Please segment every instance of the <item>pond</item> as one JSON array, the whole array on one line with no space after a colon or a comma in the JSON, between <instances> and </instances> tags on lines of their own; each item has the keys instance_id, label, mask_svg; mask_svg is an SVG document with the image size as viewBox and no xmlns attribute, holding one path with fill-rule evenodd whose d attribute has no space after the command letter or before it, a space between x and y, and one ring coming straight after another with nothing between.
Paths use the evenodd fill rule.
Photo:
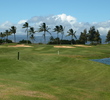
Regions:
<instances>
[{"instance_id":1,"label":"pond","mask_svg":"<svg viewBox=\"0 0 110 100\"><path fill-rule=\"evenodd\" d=\"M92 59L92 61L103 63L109 65L110 65L110 58L104 58L102 59Z\"/></svg>"}]
</instances>

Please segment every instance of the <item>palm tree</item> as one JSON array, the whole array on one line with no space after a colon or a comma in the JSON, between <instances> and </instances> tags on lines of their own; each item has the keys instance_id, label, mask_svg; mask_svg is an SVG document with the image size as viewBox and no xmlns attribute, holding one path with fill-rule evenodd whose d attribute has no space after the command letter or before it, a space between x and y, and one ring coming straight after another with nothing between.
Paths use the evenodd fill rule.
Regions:
<instances>
[{"instance_id":1,"label":"palm tree","mask_svg":"<svg viewBox=\"0 0 110 100\"><path fill-rule=\"evenodd\" d=\"M4 32L7 37L6 38L8 41L8 36L12 34L11 33L9 30L5 30L5 32Z\"/></svg>"},{"instance_id":2,"label":"palm tree","mask_svg":"<svg viewBox=\"0 0 110 100\"><path fill-rule=\"evenodd\" d=\"M47 32L51 35L50 31L49 33L50 27L49 29L47 25L46 27L46 23L42 23L38 31L39 32L44 32L44 34L43 34L45 45L46 43L46 32Z\"/></svg>"},{"instance_id":3,"label":"palm tree","mask_svg":"<svg viewBox=\"0 0 110 100\"><path fill-rule=\"evenodd\" d=\"M65 27L64 28L61 24L59 27L60 28L60 32L62 35L61 41L62 40L63 40L64 31Z\"/></svg>"},{"instance_id":4,"label":"palm tree","mask_svg":"<svg viewBox=\"0 0 110 100\"><path fill-rule=\"evenodd\" d=\"M55 26L54 30L53 28L54 31L52 32L57 32L57 38L59 38L58 35L59 32L60 34L60 27L59 26Z\"/></svg>"},{"instance_id":5,"label":"palm tree","mask_svg":"<svg viewBox=\"0 0 110 100\"><path fill-rule=\"evenodd\" d=\"M57 45L59 42L59 38L58 34L60 33L60 27L59 26L55 26L54 30L53 28L54 31L52 32L57 32Z\"/></svg>"},{"instance_id":6,"label":"palm tree","mask_svg":"<svg viewBox=\"0 0 110 100\"><path fill-rule=\"evenodd\" d=\"M3 32L0 32L0 36L1 38L0 43L1 43L5 42L3 38L6 36Z\"/></svg>"},{"instance_id":7,"label":"palm tree","mask_svg":"<svg viewBox=\"0 0 110 100\"><path fill-rule=\"evenodd\" d=\"M4 36L3 37L3 32L0 32L0 36L2 40Z\"/></svg>"},{"instance_id":8,"label":"palm tree","mask_svg":"<svg viewBox=\"0 0 110 100\"><path fill-rule=\"evenodd\" d=\"M28 28L30 27L28 23L29 22L25 22L25 25L24 23L22 28L26 28L26 30L25 30L27 33L27 45L28 43L28 33L29 29Z\"/></svg>"},{"instance_id":9,"label":"palm tree","mask_svg":"<svg viewBox=\"0 0 110 100\"><path fill-rule=\"evenodd\" d=\"M14 34L14 42L16 42L16 35L15 37L16 29L18 29L14 26L12 26L10 30L10 32Z\"/></svg>"},{"instance_id":10,"label":"palm tree","mask_svg":"<svg viewBox=\"0 0 110 100\"><path fill-rule=\"evenodd\" d=\"M30 38L34 44L35 38L35 37L32 33L30 37Z\"/></svg>"},{"instance_id":11,"label":"palm tree","mask_svg":"<svg viewBox=\"0 0 110 100\"><path fill-rule=\"evenodd\" d=\"M34 44L35 39L34 35L37 31L34 30L34 27L30 27L29 32L31 36L30 35L30 39L34 40L33 41Z\"/></svg>"},{"instance_id":12,"label":"palm tree","mask_svg":"<svg viewBox=\"0 0 110 100\"><path fill-rule=\"evenodd\" d=\"M72 29L68 29L70 30L66 32L69 33L67 36L71 36L71 45L72 43L73 38L74 36L77 40L77 36L76 38L75 33L77 32Z\"/></svg>"}]
</instances>

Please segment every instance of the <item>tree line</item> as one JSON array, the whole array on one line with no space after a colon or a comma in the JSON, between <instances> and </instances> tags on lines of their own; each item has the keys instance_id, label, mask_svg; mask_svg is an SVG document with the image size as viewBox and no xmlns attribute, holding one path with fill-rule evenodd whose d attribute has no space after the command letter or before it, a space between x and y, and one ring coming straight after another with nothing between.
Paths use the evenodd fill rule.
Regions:
<instances>
[{"instance_id":1,"label":"tree line","mask_svg":"<svg viewBox=\"0 0 110 100\"><path fill-rule=\"evenodd\" d=\"M50 28L45 24L47 23L43 23L39 26L38 30L35 30L34 27L31 27L28 22L25 22L22 27L22 28L26 28L25 29L27 40L24 41L28 44L29 42L30 44L29 39L31 39L31 40L34 44L35 38L35 33L39 32L43 32L43 37L45 45L46 43L46 33L49 33L50 35L50 39L49 44L85 44L89 41L92 44L100 44L102 43L102 39L101 39L99 31L95 29L95 26L90 27L90 28L87 32L87 29L84 29L83 32L80 33L79 39L78 40L75 34L77 32L73 29L72 28L67 31L68 34L65 36L70 36L71 38L71 40L64 40L65 27L64 27L61 25L54 26L56 27L53 30L54 34L55 32L57 36L58 37L54 38L49 30L52 28ZM7 30L4 31L6 32L0 32L0 37L1 37L0 41L10 42L10 39L9 41L8 36L14 34L13 37L14 35L13 39L14 37L14 42L16 42L16 32L17 28L15 26L11 26L11 28ZM106 37L106 42L110 42L110 30L109 30ZM60 33L60 37L59 35Z\"/></svg>"}]
</instances>

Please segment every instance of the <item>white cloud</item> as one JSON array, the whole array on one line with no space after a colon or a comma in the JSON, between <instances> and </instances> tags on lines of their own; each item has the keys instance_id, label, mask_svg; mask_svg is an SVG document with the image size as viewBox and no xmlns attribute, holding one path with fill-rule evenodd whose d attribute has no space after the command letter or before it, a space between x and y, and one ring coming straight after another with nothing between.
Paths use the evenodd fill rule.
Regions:
<instances>
[{"instance_id":1,"label":"white cloud","mask_svg":"<svg viewBox=\"0 0 110 100\"><path fill-rule=\"evenodd\" d=\"M66 21L71 24L74 24L76 22L76 18L69 15L68 17L66 14L62 14L60 15L55 16L59 18L60 18L62 22Z\"/></svg>"},{"instance_id":2,"label":"white cloud","mask_svg":"<svg viewBox=\"0 0 110 100\"><path fill-rule=\"evenodd\" d=\"M17 23L19 24L23 24L28 21L26 20L21 20Z\"/></svg>"},{"instance_id":3,"label":"white cloud","mask_svg":"<svg viewBox=\"0 0 110 100\"><path fill-rule=\"evenodd\" d=\"M8 21L5 22L0 25L0 32L4 31L8 29L13 25L14 25L14 24Z\"/></svg>"},{"instance_id":4,"label":"white cloud","mask_svg":"<svg viewBox=\"0 0 110 100\"><path fill-rule=\"evenodd\" d=\"M101 35L106 35L108 31L109 29L110 31L110 20L103 22L95 22L91 23L85 22L79 22L78 23L77 18L74 17L69 15L64 14L60 14L58 15L42 16L35 16L30 19L26 20L20 20L17 24L13 24L13 23L7 21L1 24L0 25L0 32L10 28L10 27L14 25L15 26L17 27L17 33L18 35L23 34L25 34L25 30L24 32L25 29L22 29L22 24L26 22L26 21L28 22L30 26L35 27L36 31L38 29L40 24L44 22L52 29L49 31L53 31L53 28L57 25L61 25L65 26L65 34L67 33L67 29L68 31L71 27L72 28L76 31L77 31L76 35L77 33L79 36L80 32L81 32L86 28L88 30L89 30L91 26L95 26L96 28L97 29L98 29Z\"/></svg>"},{"instance_id":5,"label":"white cloud","mask_svg":"<svg viewBox=\"0 0 110 100\"><path fill-rule=\"evenodd\" d=\"M44 17L42 16L38 16L32 17L32 18L28 20L28 22L33 23L45 22L45 23L54 25L66 23L70 24L74 24L76 22L76 18L73 17L69 15L68 17L66 14L62 14L60 15L53 15Z\"/></svg>"},{"instance_id":6,"label":"white cloud","mask_svg":"<svg viewBox=\"0 0 110 100\"><path fill-rule=\"evenodd\" d=\"M96 28L101 32L101 35L105 35L103 33L107 34L108 30L110 30L110 27L105 27L107 28L101 27Z\"/></svg>"},{"instance_id":7,"label":"white cloud","mask_svg":"<svg viewBox=\"0 0 110 100\"><path fill-rule=\"evenodd\" d=\"M11 26L13 24L11 22L8 21L4 22L2 25L1 23L1 28L6 28Z\"/></svg>"}]
</instances>

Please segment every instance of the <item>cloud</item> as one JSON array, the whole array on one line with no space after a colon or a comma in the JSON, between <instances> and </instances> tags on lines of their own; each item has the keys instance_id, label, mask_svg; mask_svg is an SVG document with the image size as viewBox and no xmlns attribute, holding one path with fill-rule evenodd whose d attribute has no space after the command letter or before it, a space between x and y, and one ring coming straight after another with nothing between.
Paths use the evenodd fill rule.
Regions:
<instances>
[{"instance_id":1,"label":"cloud","mask_svg":"<svg viewBox=\"0 0 110 100\"><path fill-rule=\"evenodd\" d=\"M106 35L108 31L109 29L110 31L110 20L103 22L96 23L98 22L94 23L91 24L96 27L99 31L101 35Z\"/></svg>"},{"instance_id":2,"label":"cloud","mask_svg":"<svg viewBox=\"0 0 110 100\"><path fill-rule=\"evenodd\" d=\"M68 17L66 14L60 14L62 15L57 15L56 17L60 19L61 19L62 22L66 22L65 21L71 24L74 24L76 22L76 18L69 15ZM59 17L57 17L57 16L58 16Z\"/></svg>"},{"instance_id":3,"label":"cloud","mask_svg":"<svg viewBox=\"0 0 110 100\"><path fill-rule=\"evenodd\" d=\"M95 26L96 29L98 29L101 35L107 35L108 30L110 30L110 20L103 22L95 22L91 23L85 22L79 22L76 20L78 19L70 15L62 14L58 14L60 15L56 15L42 16L35 16L27 20L20 20L17 24L13 24L13 23L7 21L1 24L0 25L0 32L10 28L10 27L14 25L15 26L17 27L17 33L18 35L25 34L25 30L24 32L25 29L22 29L22 25L27 21L28 22L30 26L35 27L35 31L36 30L38 29L40 24L44 22L48 25L46 26L48 26L52 29L49 31L53 31L53 28L57 25L63 25L65 28L65 34L67 34L67 31L71 28L72 28L76 31L78 32L75 34L79 35L81 31L82 32L85 28L88 30L89 30L91 26Z\"/></svg>"},{"instance_id":4,"label":"cloud","mask_svg":"<svg viewBox=\"0 0 110 100\"><path fill-rule=\"evenodd\" d=\"M39 23L44 22L48 24L54 25L58 25L66 23L67 24L74 24L76 22L76 18L69 15L68 16L65 14L62 14L58 15L54 15L48 16L42 17L44 16L37 16L33 17L27 21L30 23Z\"/></svg>"},{"instance_id":5,"label":"cloud","mask_svg":"<svg viewBox=\"0 0 110 100\"><path fill-rule=\"evenodd\" d=\"M17 23L19 24L23 24L28 21L26 20L21 20Z\"/></svg>"},{"instance_id":6,"label":"cloud","mask_svg":"<svg viewBox=\"0 0 110 100\"><path fill-rule=\"evenodd\" d=\"M0 31L3 31L8 29L14 24L8 21L5 22L0 25Z\"/></svg>"},{"instance_id":7,"label":"cloud","mask_svg":"<svg viewBox=\"0 0 110 100\"><path fill-rule=\"evenodd\" d=\"M99 27L97 28L101 33L106 33L106 35L109 29L110 31L110 28L109 27L103 28L105 27ZM104 34L100 34L102 35Z\"/></svg>"}]
</instances>

